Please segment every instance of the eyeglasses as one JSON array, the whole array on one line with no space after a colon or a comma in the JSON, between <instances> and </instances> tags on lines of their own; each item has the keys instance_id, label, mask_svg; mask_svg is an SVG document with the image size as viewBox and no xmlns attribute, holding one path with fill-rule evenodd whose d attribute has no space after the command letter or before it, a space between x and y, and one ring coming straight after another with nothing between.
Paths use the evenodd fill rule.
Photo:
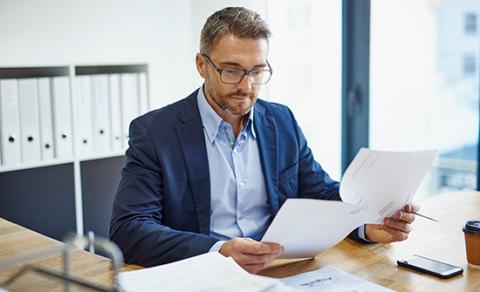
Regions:
<instances>
[{"instance_id":1,"label":"eyeglasses","mask_svg":"<svg viewBox=\"0 0 480 292\"><path fill-rule=\"evenodd\" d=\"M213 65L220 76L220 80L224 83L229 84L239 84L247 74L251 83L255 85L266 84L270 79L273 72L270 64L266 61L268 69L261 68L255 68L248 70L241 69L232 67L219 68L210 58L207 54L201 54L207 61Z\"/></svg>"}]
</instances>

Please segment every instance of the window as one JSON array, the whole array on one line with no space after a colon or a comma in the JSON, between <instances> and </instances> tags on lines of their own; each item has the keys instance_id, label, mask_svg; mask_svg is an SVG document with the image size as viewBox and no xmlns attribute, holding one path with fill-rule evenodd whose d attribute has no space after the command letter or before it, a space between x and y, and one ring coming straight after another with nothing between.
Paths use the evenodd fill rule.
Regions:
<instances>
[{"instance_id":1,"label":"window","mask_svg":"<svg viewBox=\"0 0 480 292\"><path fill-rule=\"evenodd\" d=\"M465 33L468 34L476 34L477 30L477 15L474 13L466 13L465 16Z\"/></svg>"},{"instance_id":2,"label":"window","mask_svg":"<svg viewBox=\"0 0 480 292\"><path fill-rule=\"evenodd\" d=\"M463 37L450 28L460 25L458 21L463 19L465 9L476 11L480 11L480 1L383 0L371 0L370 85L370 147L374 149L395 150L439 149L439 154L433 167L421 186L417 197L428 196L445 191L476 188L477 151L479 116L479 73L476 69L476 61L479 57L480 41ZM465 50L476 53L464 56ZM476 28L476 20L469 20L468 23L475 23Z\"/></svg>"},{"instance_id":3,"label":"window","mask_svg":"<svg viewBox=\"0 0 480 292\"><path fill-rule=\"evenodd\" d=\"M335 0L316 1L312 0L268 0L267 19L272 31L269 56L273 70L272 78L268 85L268 95L272 101L283 103L290 107L305 135L315 158L334 179L339 179L341 171L341 60L341 22L342 18L341 1Z\"/></svg>"},{"instance_id":4,"label":"window","mask_svg":"<svg viewBox=\"0 0 480 292\"><path fill-rule=\"evenodd\" d=\"M476 68L476 62L475 55L473 54L467 54L463 56L463 72L466 77L473 76L471 77L475 76Z\"/></svg>"}]
</instances>

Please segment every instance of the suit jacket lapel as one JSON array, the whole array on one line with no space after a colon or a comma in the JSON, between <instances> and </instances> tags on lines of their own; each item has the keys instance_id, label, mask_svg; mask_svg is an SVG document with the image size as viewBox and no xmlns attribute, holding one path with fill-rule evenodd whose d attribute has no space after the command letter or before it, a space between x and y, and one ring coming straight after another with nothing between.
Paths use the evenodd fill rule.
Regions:
<instances>
[{"instance_id":1,"label":"suit jacket lapel","mask_svg":"<svg viewBox=\"0 0 480 292\"><path fill-rule=\"evenodd\" d=\"M184 113L180 117L180 122L176 127L177 134L182 150L187 171L188 178L197 215L199 232L205 234L210 234L210 181L208 161L201 118L199 113L196 99L197 90L186 100L186 105Z\"/></svg>"},{"instance_id":2,"label":"suit jacket lapel","mask_svg":"<svg viewBox=\"0 0 480 292\"><path fill-rule=\"evenodd\" d=\"M255 106L254 123L259 147L259 151L261 159L269 202L272 214L276 214L279 208L278 195L277 197L278 189L279 172L278 153L278 134L275 119L266 112L264 107L258 103Z\"/></svg>"}]
</instances>

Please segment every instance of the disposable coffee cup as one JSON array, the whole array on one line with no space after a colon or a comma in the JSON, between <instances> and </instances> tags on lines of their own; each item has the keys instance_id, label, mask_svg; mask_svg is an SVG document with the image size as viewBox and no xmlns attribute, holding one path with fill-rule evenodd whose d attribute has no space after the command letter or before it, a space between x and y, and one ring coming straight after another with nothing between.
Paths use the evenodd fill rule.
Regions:
<instances>
[{"instance_id":1,"label":"disposable coffee cup","mask_svg":"<svg viewBox=\"0 0 480 292\"><path fill-rule=\"evenodd\" d=\"M465 237L466 252L467 260L470 266L476 268L480 268L480 220L473 220L471 221L467 221L463 229Z\"/></svg>"}]
</instances>

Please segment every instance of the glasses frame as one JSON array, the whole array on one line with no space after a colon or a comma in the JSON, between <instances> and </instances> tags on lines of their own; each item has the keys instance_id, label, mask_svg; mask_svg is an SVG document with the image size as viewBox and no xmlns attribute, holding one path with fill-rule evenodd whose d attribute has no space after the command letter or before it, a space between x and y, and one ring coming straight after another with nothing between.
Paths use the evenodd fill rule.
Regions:
<instances>
[{"instance_id":1,"label":"glasses frame","mask_svg":"<svg viewBox=\"0 0 480 292\"><path fill-rule=\"evenodd\" d=\"M216 71L219 75L222 82L226 84L240 84L247 74L248 75L250 79L250 73L255 70L259 70L257 69L251 69L247 70L243 69L238 69L239 71L243 71L244 73L243 75L238 82L225 82L222 77L222 74L225 69L223 69L217 66L206 53L201 53L202 56L212 65L213 65ZM272 67L271 66L268 61L267 59L266 62L268 69L263 69L263 71L268 71L270 74L269 78L265 81L261 83L255 82L250 80L251 84L256 85L261 85L265 84L269 82L273 73Z\"/></svg>"}]
</instances>

